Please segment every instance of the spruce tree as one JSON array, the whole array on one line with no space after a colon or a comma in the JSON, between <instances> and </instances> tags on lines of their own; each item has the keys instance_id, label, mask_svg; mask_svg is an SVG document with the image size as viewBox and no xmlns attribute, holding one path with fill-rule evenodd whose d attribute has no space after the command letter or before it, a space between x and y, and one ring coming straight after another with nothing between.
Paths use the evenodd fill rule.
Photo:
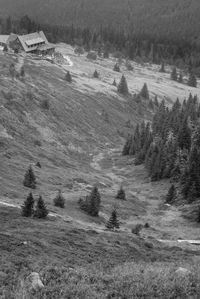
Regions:
<instances>
[{"instance_id":1,"label":"spruce tree","mask_svg":"<svg viewBox=\"0 0 200 299\"><path fill-rule=\"evenodd\" d=\"M117 72L120 72L120 68L118 63L117 62L114 66L113 70Z\"/></svg>"},{"instance_id":2,"label":"spruce tree","mask_svg":"<svg viewBox=\"0 0 200 299\"><path fill-rule=\"evenodd\" d=\"M149 99L149 93L148 88L146 83L144 83L142 90L140 92L140 96L146 99Z\"/></svg>"},{"instance_id":3,"label":"spruce tree","mask_svg":"<svg viewBox=\"0 0 200 299\"><path fill-rule=\"evenodd\" d=\"M20 70L20 75L23 79L25 76L25 71L23 65Z\"/></svg>"},{"instance_id":4,"label":"spruce tree","mask_svg":"<svg viewBox=\"0 0 200 299\"><path fill-rule=\"evenodd\" d=\"M183 76L181 72L180 73L178 79L179 84L180 83L183 83Z\"/></svg>"},{"instance_id":5,"label":"spruce tree","mask_svg":"<svg viewBox=\"0 0 200 299\"><path fill-rule=\"evenodd\" d=\"M128 94L128 87L126 79L124 75L122 75L120 82L118 85L118 91L119 93L124 95Z\"/></svg>"},{"instance_id":6,"label":"spruce tree","mask_svg":"<svg viewBox=\"0 0 200 299\"><path fill-rule=\"evenodd\" d=\"M94 79L95 78L99 78L99 74L96 69L93 74Z\"/></svg>"},{"instance_id":7,"label":"spruce tree","mask_svg":"<svg viewBox=\"0 0 200 299\"><path fill-rule=\"evenodd\" d=\"M106 228L110 230L112 230L116 228L117 229L119 229L120 225L119 224L118 217L116 209L115 208L112 212L110 217L107 223L106 224Z\"/></svg>"},{"instance_id":8,"label":"spruce tree","mask_svg":"<svg viewBox=\"0 0 200 299\"><path fill-rule=\"evenodd\" d=\"M126 195L124 190L122 186L121 186L117 193L116 198L116 199L125 200L126 200Z\"/></svg>"},{"instance_id":9,"label":"spruce tree","mask_svg":"<svg viewBox=\"0 0 200 299\"><path fill-rule=\"evenodd\" d=\"M31 164L25 174L23 184L24 186L30 188L35 189L36 187L36 178L33 170L31 166Z\"/></svg>"},{"instance_id":10,"label":"spruce tree","mask_svg":"<svg viewBox=\"0 0 200 299\"><path fill-rule=\"evenodd\" d=\"M27 217L31 217L33 215L34 209L34 199L32 193L29 193L29 194L21 208L22 210L22 216Z\"/></svg>"},{"instance_id":11,"label":"spruce tree","mask_svg":"<svg viewBox=\"0 0 200 299\"><path fill-rule=\"evenodd\" d=\"M55 198L54 199L54 205L61 208L64 208L65 204L65 198L63 196L61 192L61 190L59 190Z\"/></svg>"},{"instance_id":12,"label":"spruce tree","mask_svg":"<svg viewBox=\"0 0 200 299\"><path fill-rule=\"evenodd\" d=\"M113 86L117 86L116 80L114 79L112 84Z\"/></svg>"},{"instance_id":13,"label":"spruce tree","mask_svg":"<svg viewBox=\"0 0 200 299\"><path fill-rule=\"evenodd\" d=\"M159 72L165 73L165 66L164 62L162 62Z\"/></svg>"},{"instance_id":14,"label":"spruce tree","mask_svg":"<svg viewBox=\"0 0 200 299\"><path fill-rule=\"evenodd\" d=\"M177 81L177 70L175 66L172 70L171 75L171 79L175 81Z\"/></svg>"},{"instance_id":15,"label":"spruce tree","mask_svg":"<svg viewBox=\"0 0 200 299\"><path fill-rule=\"evenodd\" d=\"M193 74L195 73L190 73L188 81L188 86L195 87L197 87L197 80L195 75Z\"/></svg>"},{"instance_id":16,"label":"spruce tree","mask_svg":"<svg viewBox=\"0 0 200 299\"><path fill-rule=\"evenodd\" d=\"M34 212L34 217L39 218L46 218L48 214L48 211L44 202L41 195L40 197L39 195L39 198L37 202L35 211Z\"/></svg>"},{"instance_id":17,"label":"spruce tree","mask_svg":"<svg viewBox=\"0 0 200 299\"><path fill-rule=\"evenodd\" d=\"M88 205L87 210L88 208L88 213L92 216L98 216L98 215L100 208L101 199L100 194L97 187L95 186L91 192L91 193L88 198Z\"/></svg>"},{"instance_id":18,"label":"spruce tree","mask_svg":"<svg viewBox=\"0 0 200 299\"><path fill-rule=\"evenodd\" d=\"M166 203L170 203L168 204L172 203L176 196L176 190L174 185L172 184L168 191L168 192L166 196Z\"/></svg>"},{"instance_id":19,"label":"spruce tree","mask_svg":"<svg viewBox=\"0 0 200 299\"><path fill-rule=\"evenodd\" d=\"M65 80L70 83L72 82L72 78L70 73L68 70L65 76Z\"/></svg>"}]
</instances>

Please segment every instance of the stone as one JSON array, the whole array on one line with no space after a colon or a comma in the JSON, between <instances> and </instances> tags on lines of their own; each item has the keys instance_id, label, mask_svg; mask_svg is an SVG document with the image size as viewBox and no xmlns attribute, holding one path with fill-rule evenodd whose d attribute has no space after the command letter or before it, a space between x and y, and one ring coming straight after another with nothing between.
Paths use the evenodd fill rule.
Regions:
<instances>
[{"instance_id":1,"label":"stone","mask_svg":"<svg viewBox=\"0 0 200 299\"><path fill-rule=\"evenodd\" d=\"M178 276L182 276L183 277L191 274L191 271L185 268L181 267L179 267L175 272Z\"/></svg>"},{"instance_id":2,"label":"stone","mask_svg":"<svg viewBox=\"0 0 200 299\"><path fill-rule=\"evenodd\" d=\"M28 281L30 285L30 289L37 291L44 288L44 286L42 282L38 273L36 272L32 272L27 278Z\"/></svg>"}]
</instances>

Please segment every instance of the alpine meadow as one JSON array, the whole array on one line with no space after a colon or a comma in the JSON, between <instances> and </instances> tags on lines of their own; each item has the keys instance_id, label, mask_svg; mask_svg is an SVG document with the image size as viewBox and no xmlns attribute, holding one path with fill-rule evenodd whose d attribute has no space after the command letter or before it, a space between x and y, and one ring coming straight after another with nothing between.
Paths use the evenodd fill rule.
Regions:
<instances>
[{"instance_id":1,"label":"alpine meadow","mask_svg":"<svg viewBox=\"0 0 200 299\"><path fill-rule=\"evenodd\" d=\"M0 0L0 252L0 298L5 299L154 299L200 299L200 87L200 27L199 23L200 5L199 0L34 0Z\"/></svg>"}]
</instances>

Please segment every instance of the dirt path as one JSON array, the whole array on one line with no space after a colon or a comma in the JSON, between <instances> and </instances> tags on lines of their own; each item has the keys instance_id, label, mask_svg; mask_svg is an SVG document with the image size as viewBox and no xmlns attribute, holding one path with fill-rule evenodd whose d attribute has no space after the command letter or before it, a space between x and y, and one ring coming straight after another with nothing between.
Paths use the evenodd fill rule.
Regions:
<instances>
[{"instance_id":1,"label":"dirt path","mask_svg":"<svg viewBox=\"0 0 200 299\"><path fill-rule=\"evenodd\" d=\"M200 243L199 238L199 227L183 218L181 211L178 207L164 204L164 198L170 185L168 181L163 181L152 183L146 174L143 166L135 166L127 159L121 156L120 150L113 149L106 152L100 153L94 156L91 166L105 177L109 179L111 183L108 192L112 193L117 191L120 185L124 185L128 199L124 204L124 205L120 203L119 213L124 214L123 227L130 231L132 227L139 223L144 224L147 222L150 224L150 228L142 233L143 235L152 237L172 245L183 246L184 242L194 241L194 243ZM178 239L184 239L183 243Z\"/></svg>"}]
</instances>

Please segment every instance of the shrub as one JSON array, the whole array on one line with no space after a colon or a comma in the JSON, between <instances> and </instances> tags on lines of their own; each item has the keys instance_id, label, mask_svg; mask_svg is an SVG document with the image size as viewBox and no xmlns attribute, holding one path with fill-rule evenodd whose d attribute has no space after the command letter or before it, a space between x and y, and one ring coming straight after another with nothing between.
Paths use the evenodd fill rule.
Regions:
<instances>
[{"instance_id":1,"label":"shrub","mask_svg":"<svg viewBox=\"0 0 200 299\"><path fill-rule=\"evenodd\" d=\"M82 55L84 54L84 48L80 46L79 46L75 48L74 51L75 54Z\"/></svg>"},{"instance_id":2,"label":"shrub","mask_svg":"<svg viewBox=\"0 0 200 299\"><path fill-rule=\"evenodd\" d=\"M177 71L175 66L172 70L171 75L171 79L175 81L177 81Z\"/></svg>"},{"instance_id":3,"label":"shrub","mask_svg":"<svg viewBox=\"0 0 200 299\"><path fill-rule=\"evenodd\" d=\"M30 165L24 176L23 186L24 185L26 187L34 189L36 188L36 178L33 170L31 166L32 165Z\"/></svg>"},{"instance_id":4,"label":"shrub","mask_svg":"<svg viewBox=\"0 0 200 299\"><path fill-rule=\"evenodd\" d=\"M29 193L29 194L21 208L22 210L22 216L27 217L31 217L33 215L34 209L34 199L32 193Z\"/></svg>"},{"instance_id":5,"label":"shrub","mask_svg":"<svg viewBox=\"0 0 200 299\"><path fill-rule=\"evenodd\" d=\"M122 186L121 186L117 193L116 198L116 199L125 200L126 200L126 195L124 190Z\"/></svg>"},{"instance_id":6,"label":"shrub","mask_svg":"<svg viewBox=\"0 0 200 299\"><path fill-rule=\"evenodd\" d=\"M57 207L64 208L65 204L65 198L63 196L61 192L61 190L59 190L58 193L54 199L54 205Z\"/></svg>"},{"instance_id":7,"label":"shrub","mask_svg":"<svg viewBox=\"0 0 200 299\"><path fill-rule=\"evenodd\" d=\"M134 234L138 235L139 237L140 233L141 229L142 231L142 225L140 224L135 224L137 225L133 228L132 228L131 232Z\"/></svg>"},{"instance_id":8,"label":"shrub","mask_svg":"<svg viewBox=\"0 0 200 299\"><path fill-rule=\"evenodd\" d=\"M99 74L96 69L93 74L94 79L95 78L99 78Z\"/></svg>"},{"instance_id":9,"label":"shrub","mask_svg":"<svg viewBox=\"0 0 200 299\"><path fill-rule=\"evenodd\" d=\"M42 100L41 104L41 108L45 110L49 110L50 108L50 104L48 99L43 99L45 100Z\"/></svg>"},{"instance_id":10,"label":"shrub","mask_svg":"<svg viewBox=\"0 0 200 299\"><path fill-rule=\"evenodd\" d=\"M130 61L128 60L126 60L126 67L128 71L132 71L133 69L133 67Z\"/></svg>"},{"instance_id":11,"label":"shrub","mask_svg":"<svg viewBox=\"0 0 200 299\"><path fill-rule=\"evenodd\" d=\"M170 204L171 203L173 202L176 196L176 190L174 185L172 184L168 191L167 195L166 196L166 203Z\"/></svg>"},{"instance_id":12,"label":"shrub","mask_svg":"<svg viewBox=\"0 0 200 299\"><path fill-rule=\"evenodd\" d=\"M48 211L44 202L41 195L40 197L39 195L39 198L37 202L36 208L34 212L34 217L39 218L46 218L48 214Z\"/></svg>"},{"instance_id":13,"label":"shrub","mask_svg":"<svg viewBox=\"0 0 200 299\"><path fill-rule=\"evenodd\" d=\"M91 53L90 51L87 55L87 58L91 60L97 60L97 54L96 53L91 51Z\"/></svg>"},{"instance_id":14,"label":"shrub","mask_svg":"<svg viewBox=\"0 0 200 299\"><path fill-rule=\"evenodd\" d=\"M36 165L37 166L35 167L42 168L40 162L37 162Z\"/></svg>"},{"instance_id":15,"label":"shrub","mask_svg":"<svg viewBox=\"0 0 200 299\"><path fill-rule=\"evenodd\" d=\"M25 77L25 70L23 66L22 66L20 70L20 75L21 77Z\"/></svg>"}]
</instances>

